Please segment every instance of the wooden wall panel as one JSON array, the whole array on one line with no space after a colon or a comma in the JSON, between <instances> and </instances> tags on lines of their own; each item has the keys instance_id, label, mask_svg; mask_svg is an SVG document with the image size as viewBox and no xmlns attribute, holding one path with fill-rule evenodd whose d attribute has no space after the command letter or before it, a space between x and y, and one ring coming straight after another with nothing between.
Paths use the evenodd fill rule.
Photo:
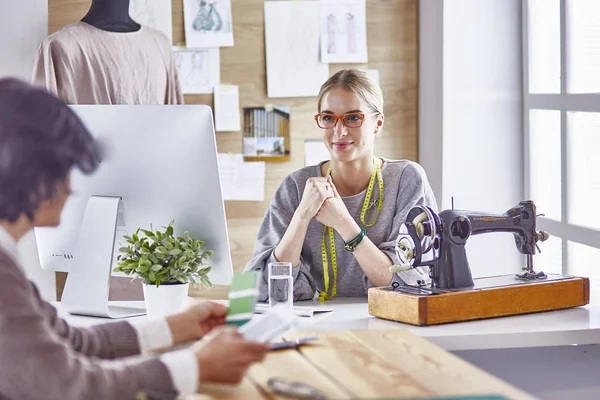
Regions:
<instances>
[{"instance_id":1,"label":"wooden wall panel","mask_svg":"<svg viewBox=\"0 0 600 400\"><path fill-rule=\"evenodd\" d=\"M221 82L240 85L240 106L262 106L267 103L290 105L292 134L291 161L284 163L267 163L265 202L225 202L234 266L236 271L241 270L251 256L256 233L270 199L284 177L289 173L304 166L304 139L318 138L320 133L312 117L316 112L316 98L270 99L266 98L266 78L263 0L232 0L235 47L221 48ZM385 97L384 109L386 118L384 134L377 143L377 154L385 157L417 160L418 50L418 0L367 0L369 67L380 70L380 78ZM88 9L92 0L49 0L49 29L51 33L82 18ZM217 133L218 148L220 152L242 152L242 133ZM173 40L176 44L184 41L183 15L183 0L173 0ZM212 95L187 95L184 100L189 104L196 103L212 105ZM333 74L341 68L350 67L364 68L368 65L354 64L350 65L332 64L329 71Z\"/></svg>"}]
</instances>

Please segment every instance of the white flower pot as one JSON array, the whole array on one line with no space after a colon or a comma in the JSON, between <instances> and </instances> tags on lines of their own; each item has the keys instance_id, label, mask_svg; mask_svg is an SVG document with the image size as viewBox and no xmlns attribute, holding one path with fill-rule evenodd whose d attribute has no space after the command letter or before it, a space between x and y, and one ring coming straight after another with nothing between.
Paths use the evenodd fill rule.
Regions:
<instances>
[{"instance_id":1,"label":"white flower pot","mask_svg":"<svg viewBox=\"0 0 600 400\"><path fill-rule=\"evenodd\" d=\"M188 294L189 287L189 283L183 284L163 284L158 287L155 285L150 285L144 284L143 289L146 309L148 318L158 318L177 313L181 311Z\"/></svg>"}]
</instances>

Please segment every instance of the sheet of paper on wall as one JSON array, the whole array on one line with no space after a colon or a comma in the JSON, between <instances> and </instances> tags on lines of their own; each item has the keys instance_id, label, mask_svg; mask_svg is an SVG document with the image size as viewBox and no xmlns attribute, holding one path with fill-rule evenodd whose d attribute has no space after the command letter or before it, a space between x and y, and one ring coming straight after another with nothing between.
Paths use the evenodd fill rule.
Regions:
<instances>
[{"instance_id":1,"label":"sheet of paper on wall","mask_svg":"<svg viewBox=\"0 0 600 400\"><path fill-rule=\"evenodd\" d=\"M321 85L329 78L329 66L320 62L319 55L319 1L266 1L264 5L267 76L268 98L293 97L304 97L317 96Z\"/></svg>"},{"instance_id":2,"label":"sheet of paper on wall","mask_svg":"<svg viewBox=\"0 0 600 400\"><path fill-rule=\"evenodd\" d=\"M264 201L265 181L265 162L245 162L242 154L225 154L219 153L218 157L221 188L224 200L251 201Z\"/></svg>"},{"instance_id":3,"label":"sheet of paper on wall","mask_svg":"<svg viewBox=\"0 0 600 400\"><path fill-rule=\"evenodd\" d=\"M130 0L129 13L133 20L142 25L151 27L160 31L166 35L171 45L172 41L172 2L163 0Z\"/></svg>"},{"instance_id":4,"label":"sheet of paper on wall","mask_svg":"<svg viewBox=\"0 0 600 400\"><path fill-rule=\"evenodd\" d=\"M232 85L218 85L214 87L215 130L221 132L236 132L241 130L240 117L239 92L239 87Z\"/></svg>"},{"instance_id":5,"label":"sheet of paper on wall","mask_svg":"<svg viewBox=\"0 0 600 400\"><path fill-rule=\"evenodd\" d=\"M379 70L375 69L369 69L368 68L367 73L370 77L374 79L377 84L380 85L380 77Z\"/></svg>"},{"instance_id":6,"label":"sheet of paper on wall","mask_svg":"<svg viewBox=\"0 0 600 400\"><path fill-rule=\"evenodd\" d=\"M321 56L322 63L364 63L368 61L367 42L366 5L366 0L323 0L320 2L321 8L320 12Z\"/></svg>"},{"instance_id":7,"label":"sheet of paper on wall","mask_svg":"<svg viewBox=\"0 0 600 400\"><path fill-rule=\"evenodd\" d=\"M174 58L183 95L184 94L211 94L216 86L220 84L220 54L218 48L203 49L179 48L173 48Z\"/></svg>"},{"instance_id":8,"label":"sheet of paper on wall","mask_svg":"<svg viewBox=\"0 0 600 400\"><path fill-rule=\"evenodd\" d=\"M192 48L225 47L234 45L233 28L232 11L231 0L183 0L184 12L184 25L186 41L186 46Z\"/></svg>"},{"instance_id":9,"label":"sheet of paper on wall","mask_svg":"<svg viewBox=\"0 0 600 400\"><path fill-rule=\"evenodd\" d=\"M330 153L321 139L306 139L305 142L305 166L316 165L323 161L330 160L331 158Z\"/></svg>"}]
</instances>

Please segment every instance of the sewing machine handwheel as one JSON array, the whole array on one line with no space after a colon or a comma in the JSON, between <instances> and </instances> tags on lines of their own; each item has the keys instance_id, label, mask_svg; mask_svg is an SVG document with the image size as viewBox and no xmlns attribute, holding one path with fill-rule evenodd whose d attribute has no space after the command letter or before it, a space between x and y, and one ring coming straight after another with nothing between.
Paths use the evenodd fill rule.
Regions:
<instances>
[{"instance_id":1,"label":"sewing machine handwheel","mask_svg":"<svg viewBox=\"0 0 600 400\"><path fill-rule=\"evenodd\" d=\"M431 208L426 206L416 206L410 210L407 216L407 221L414 223L422 250L422 254L429 252L437 235L438 229L441 225L441 222L439 218Z\"/></svg>"},{"instance_id":2,"label":"sewing machine handwheel","mask_svg":"<svg viewBox=\"0 0 600 400\"><path fill-rule=\"evenodd\" d=\"M420 266L423 255L429 252L434 247L439 247L438 232L441 226L440 218L428 206L418 206L411 209L408 214L406 222L401 225L399 231L399 235L396 244L396 253L401 265Z\"/></svg>"}]
</instances>

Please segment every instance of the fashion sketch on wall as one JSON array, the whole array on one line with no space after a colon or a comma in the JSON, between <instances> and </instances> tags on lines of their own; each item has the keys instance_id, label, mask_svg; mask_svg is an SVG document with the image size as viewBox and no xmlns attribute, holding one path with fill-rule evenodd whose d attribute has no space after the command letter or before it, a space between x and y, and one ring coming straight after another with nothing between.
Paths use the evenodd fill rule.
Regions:
<instances>
[{"instance_id":1,"label":"fashion sketch on wall","mask_svg":"<svg viewBox=\"0 0 600 400\"><path fill-rule=\"evenodd\" d=\"M366 0L321 0L320 20L321 42L321 62L326 63L364 63L368 61L367 48L366 25Z\"/></svg>"},{"instance_id":2,"label":"fashion sketch on wall","mask_svg":"<svg viewBox=\"0 0 600 400\"><path fill-rule=\"evenodd\" d=\"M265 36L267 79L267 90L269 98L289 97L308 97L317 96L321 85L329 76L329 65L319 60L319 47L320 35L318 14L320 7L318 1L265 1L264 6Z\"/></svg>"},{"instance_id":3,"label":"fashion sketch on wall","mask_svg":"<svg viewBox=\"0 0 600 400\"><path fill-rule=\"evenodd\" d=\"M231 6L231 0L184 0L184 17L186 41L186 46L190 48L201 47L200 48L233 46L233 28Z\"/></svg>"},{"instance_id":4,"label":"fashion sketch on wall","mask_svg":"<svg viewBox=\"0 0 600 400\"><path fill-rule=\"evenodd\" d=\"M130 0L129 12L132 19L142 25L157 29L166 35L170 43L172 43L172 5L171 1L159 0Z\"/></svg>"},{"instance_id":5,"label":"fashion sketch on wall","mask_svg":"<svg viewBox=\"0 0 600 400\"><path fill-rule=\"evenodd\" d=\"M181 49L177 48L173 50L175 63L182 91L185 94L208 94L213 93L214 87L220 83L220 56L218 48L204 49Z\"/></svg>"}]
</instances>

